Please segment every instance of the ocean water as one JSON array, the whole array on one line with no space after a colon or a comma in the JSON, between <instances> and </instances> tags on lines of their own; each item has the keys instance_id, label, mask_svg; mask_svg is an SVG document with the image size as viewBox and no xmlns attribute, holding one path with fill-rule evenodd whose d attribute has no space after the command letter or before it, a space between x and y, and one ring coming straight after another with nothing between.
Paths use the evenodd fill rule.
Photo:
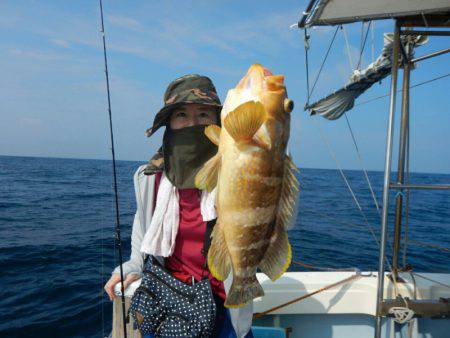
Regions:
<instances>
[{"instance_id":1,"label":"ocean water","mask_svg":"<svg viewBox=\"0 0 450 338\"><path fill-rule=\"evenodd\" d=\"M0 337L103 337L109 334L111 327L112 306L103 291L103 286L109 277L113 267L118 264L118 256L114 247L114 202L112 192L112 173L110 161L0 156ZM294 259L317 267L340 268L358 267L363 270L378 270L378 247L368 227L379 237L380 218L361 171L345 171L362 209L357 208L338 171L317 169L301 169L299 176L301 184L300 200L296 224L289 233L294 252ZM450 241L450 193L443 191L413 191L410 198L409 237L407 261L418 272L450 272L450 253L418 244L424 243L448 248ZM137 162L118 161L118 176L120 216L125 259L129 256L131 223L135 210L134 191L132 179L134 172L141 163ZM411 175L411 182L427 184L449 184L450 175L416 173ZM380 204L383 176L382 172L368 172ZM306 270L294 265L291 270ZM389 239L392 240L392 226L389 231ZM388 245L388 257L392 250Z\"/></svg>"}]
</instances>

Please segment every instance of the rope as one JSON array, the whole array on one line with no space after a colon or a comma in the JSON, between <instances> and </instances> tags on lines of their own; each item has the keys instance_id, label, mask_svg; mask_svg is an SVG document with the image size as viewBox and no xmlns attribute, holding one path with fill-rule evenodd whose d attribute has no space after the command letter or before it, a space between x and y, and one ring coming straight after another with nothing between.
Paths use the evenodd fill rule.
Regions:
<instances>
[{"instance_id":1,"label":"rope","mask_svg":"<svg viewBox=\"0 0 450 338\"><path fill-rule=\"evenodd\" d=\"M315 266L304 263L299 262L295 261L291 261L292 264L293 262L293 264L308 268L314 269L318 269Z\"/></svg>"},{"instance_id":2,"label":"rope","mask_svg":"<svg viewBox=\"0 0 450 338\"><path fill-rule=\"evenodd\" d=\"M372 22L371 29L371 39L372 55L372 64L375 60L374 54L375 56L374 49L374 30L375 22L371 21Z\"/></svg>"},{"instance_id":3,"label":"rope","mask_svg":"<svg viewBox=\"0 0 450 338\"><path fill-rule=\"evenodd\" d=\"M424 243L410 240L410 243L412 243L419 246L428 247L440 250L446 252L450 252L450 248L442 247L437 245Z\"/></svg>"},{"instance_id":4,"label":"rope","mask_svg":"<svg viewBox=\"0 0 450 338\"><path fill-rule=\"evenodd\" d=\"M422 85L436 81L444 78L450 76L450 72L446 74L435 78L430 79L423 82L418 83L410 87L410 89L421 86ZM383 95L366 100L354 105L354 107L363 105L370 102L386 97L387 97L391 94L389 93L384 95ZM396 91L399 93L403 91L402 89Z\"/></svg>"},{"instance_id":5,"label":"rope","mask_svg":"<svg viewBox=\"0 0 450 338\"><path fill-rule=\"evenodd\" d=\"M363 21L361 21L361 25L360 38L360 45L359 49L360 51L359 58L356 69L359 69L361 55L363 53L361 52L363 48L363 42L364 28L365 22Z\"/></svg>"},{"instance_id":6,"label":"rope","mask_svg":"<svg viewBox=\"0 0 450 338\"><path fill-rule=\"evenodd\" d=\"M329 285L307 294L282 304L271 308L265 311L260 313L254 314L253 319L261 318L262 317L281 308L282 308L297 302L310 297L314 295L332 288L339 285L344 284L353 280L357 278L360 278L361 276L360 272L357 272L356 274L335 283Z\"/></svg>"},{"instance_id":7,"label":"rope","mask_svg":"<svg viewBox=\"0 0 450 338\"><path fill-rule=\"evenodd\" d=\"M350 272L348 271L356 272L360 270L356 268L338 269L324 267L314 266L313 265L300 262L296 261L291 261L292 264L304 267L321 271L343 272Z\"/></svg>"},{"instance_id":8,"label":"rope","mask_svg":"<svg viewBox=\"0 0 450 338\"><path fill-rule=\"evenodd\" d=\"M107 91L108 111L109 119L110 135L112 159L113 175L114 188L116 219L116 226L115 230L117 243L119 254L120 267L121 289L122 316L123 322L124 338L127 338L127 334L125 301L124 282L123 265L122 246L120 232L120 223L119 210L118 195L117 180L116 165L114 145L113 127L112 122L111 101L110 96L109 75L108 71L106 47L104 23L103 15L102 0L99 0L100 11L101 19L101 31L102 35L103 49L105 69L106 87Z\"/></svg>"},{"instance_id":9,"label":"rope","mask_svg":"<svg viewBox=\"0 0 450 338\"><path fill-rule=\"evenodd\" d=\"M419 274L414 272L410 272L414 275L421 278L432 282L445 287L450 288L450 285L446 284L443 283L432 279Z\"/></svg>"},{"instance_id":10,"label":"rope","mask_svg":"<svg viewBox=\"0 0 450 338\"><path fill-rule=\"evenodd\" d=\"M341 29L343 33L346 45L347 52L349 63L350 68L350 72L353 72L353 62L350 51L350 48L346 31L345 26L342 26L341 24Z\"/></svg>"},{"instance_id":11,"label":"rope","mask_svg":"<svg viewBox=\"0 0 450 338\"><path fill-rule=\"evenodd\" d=\"M316 214L340 224L359 228L364 228L368 230L364 225L362 225L341 220L332 216L328 215L324 213L318 212L314 210L303 207L302 206L301 210L309 212ZM421 246L428 247L441 250L446 252L450 252L450 248L443 247L431 244L419 242L411 240L409 242L416 245ZM377 240L377 244L379 244L378 239Z\"/></svg>"},{"instance_id":12,"label":"rope","mask_svg":"<svg viewBox=\"0 0 450 338\"><path fill-rule=\"evenodd\" d=\"M339 27L340 26L338 26L335 31L324 58L320 67L317 75L314 82L308 97L308 100L307 100L309 103L309 100L314 91L316 85L324 66L327 59L332 46L335 40Z\"/></svg>"},{"instance_id":13,"label":"rope","mask_svg":"<svg viewBox=\"0 0 450 338\"><path fill-rule=\"evenodd\" d=\"M309 74L309 63L308 52L310 47L309 44L309 40L310 36L307 34L307 30L305 27L304 32L304 37L305 57L305 63L306 75L307 87L306 85L307 93L307 99L306 106L310 105L309 104L310 93Z\"/></svg>"},{"instance_id":14,"label":"rope","mask_svg":"<svg viewBox=\"0 0 450 338\"><path fill-rule=\"evenodd\" d=\"M362 55L365 47L366 42L372 21L370 21L368 25L364 40L361 45L360 50L359 58L358 61L356 69L360 69L362 59ZM363 21L362 24L362 32L363 34L364 23ZM361 37L361 42L362 40L362 35Z\"/></svg>"},{"instance_id":15,"label":"rope","mask_svg":"<svg viewBox=\"0 0 450 338\"><path fill-rule=\"evenodd\" d=\"M358 208L362 217L363 217L365 223L368 229L378 246L380 248L380 243L374 232L373 228L371 227L365 214L355 194L352 189L350 184L347 179L328 141L328 140L320 127L320 124L313 119L315 124L318 129L323 141L324 141L331 156L333 158L340 173ZM386 262L389 269L392 274L392 267L388 259L386 257ZM396 281L394 281L394 285L396 286Z\"/></svg>"},{"instance_id":16,"label":"rope","mask_svg":"<svg viewBox=\"0 0 450 338\"><path fill-rule=\"evenodd\" d=\"M413 318L415 314L413 310L412 310L407 307L393 307L389 309L389 314L393 315L394 317L394 321L400 324L410 323L409 322L414 319Z\"/></svg>"},{"instance_id":17,"label":"rope","mask_svg":"<svg viewBox=\"0 0 450 338\"><path fill-rule=\"evenodd\" d=\"M362 168L367 182L373 199L375 205L379 215L381 216L380 214L380 210L374 191L366 169L365 168L359 149L357 142L352 129L346 112L345 111L344 115L352 138L361 167Z\"/></svg>"},{"instance_id":18,"label":"rope","mask_svg":"<svg viewBox=\"0 0 450 338\"><path fill-rule=\"evenodd\" d=\"M322 140L326 145L329 152L331 156L335 162L338 169L341 175L357 206L359 210L362 210L361 206L354 193L343 171L338 160L337 159L330 145L321 128L319 123L313 118L313 120L315 124L319 131L320 136L321 134Z\"/></svg>"}]
</instances>

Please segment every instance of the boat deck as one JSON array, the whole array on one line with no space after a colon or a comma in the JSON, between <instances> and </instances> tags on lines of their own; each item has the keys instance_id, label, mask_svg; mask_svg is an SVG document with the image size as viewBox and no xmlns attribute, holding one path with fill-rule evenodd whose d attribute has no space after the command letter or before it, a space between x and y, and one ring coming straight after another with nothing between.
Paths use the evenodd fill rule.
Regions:
<instances>
[{"instance_id":1,"label":"boat deck","mask_svg":"<svg viewBox=\"0 0 450 338\"><path fill-rule=\"evenodd\" d=\"M373 337L374 331L374 318L376 311L377 272L362 272L360 276L343 284L331 288L274 311L260 318L254 320L254 325L259 326L279 327L287 330L289 337L340 338L340 337L355 338ZM264 274L258 273L258 279L265 290L265 296L254 300L254 313L261 313L279 305L283 304L353 276L356 272L287 272L275 282L270 281ZM415 276L415 283L410 273L401 273L400 277L404 279L405 283L398 283L398 290L403 297L420 300L438 300L442 298L450 298L450 288L445 285L450 285L450 274L432 273L419 274L427 279ZM412 327L412 337L440 338L450 337L450 319L443 319L418 318ZM406 333L407 325L394 324L390 318L385 318L383 325L383 337L402 337L401 332ZM114 309L114 322L113 337L121 337L120 299L116 298ZM394 283L385 275L385 298L396 298ZM141 282L136 280L125 292L126 297L130 297ZM120 289L117 285L116 294L120 295ZM258 337L266 337L261 332ZM392 329L398 333L391 333Z\"/></svg>"}]
</instances>

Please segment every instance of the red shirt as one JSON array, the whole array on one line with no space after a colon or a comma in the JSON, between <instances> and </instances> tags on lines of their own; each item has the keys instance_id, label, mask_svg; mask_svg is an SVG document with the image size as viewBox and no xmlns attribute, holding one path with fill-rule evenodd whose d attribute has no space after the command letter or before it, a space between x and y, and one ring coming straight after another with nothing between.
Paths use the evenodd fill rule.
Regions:
<instances>
[{"instance_id":1,"label":"red shirt","mask_svg":"<svg viewBox=\"0 0 450 338\"><path fill-rule=\"evenodd\" d=\"M186 283L192 284L192 275L196 281L201 280L202 275L207 276L210 281L213 293L224 299L226 296L223 283L212 276L209 269L204 270L205 258L202 253L207 222L203 221L200 206L200 190L194 188L190 189L178 189L179 201L179 227L176 239L174 251L172 255L165 259L165 266L171 271L173 276ZM158 189L162 173L157 173L155 180L155 193Z\"/></svg>"}]
</instances>

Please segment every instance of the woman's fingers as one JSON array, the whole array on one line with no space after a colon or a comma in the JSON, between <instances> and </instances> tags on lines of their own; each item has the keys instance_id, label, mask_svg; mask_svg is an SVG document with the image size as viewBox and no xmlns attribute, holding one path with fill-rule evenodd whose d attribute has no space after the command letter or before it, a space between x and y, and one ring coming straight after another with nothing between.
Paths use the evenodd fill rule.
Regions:
<instances>
[{"instance_id":1,"label":"woman's fingers","mask_svg":"<svg viewBox=\"0 0 450 338\"><path fill-rule=\"evenodd\" d=\"M114 273L105 285L105 287L104 288L110 299L111 300L115 299L115 294L114 290L117 283L120 283L120 275L115 273ZM128 275L127 275L124 281L124 289L126 289L131 283L140 278L140 276L135 274L130 274Z\"/></svg>"},{"instance_id":2,"label":"woman's fingers","mask_svg":"<svg viewBox=\"0 0 450 338\"><path fill-rule=\"evenodd\" d=\"M124 281L124 289L128 289L127 288L131 283L140 278L140 276L138 275L133 274L129 274Z\"/></svg>"},{"instance_id":3,"label":"woman's fingers","mask_svg":"<svg viewBox=\"0 0 450 338\"><path fill-rule=\"evenodd\" d=\"M104 289L108 295L111 301L112 300L113 300L115 296L114 292L114 288L117 283L120 282L120 275L114 273L110 278L106 284L105 283Z\"/></svg>"}]
</instances>

